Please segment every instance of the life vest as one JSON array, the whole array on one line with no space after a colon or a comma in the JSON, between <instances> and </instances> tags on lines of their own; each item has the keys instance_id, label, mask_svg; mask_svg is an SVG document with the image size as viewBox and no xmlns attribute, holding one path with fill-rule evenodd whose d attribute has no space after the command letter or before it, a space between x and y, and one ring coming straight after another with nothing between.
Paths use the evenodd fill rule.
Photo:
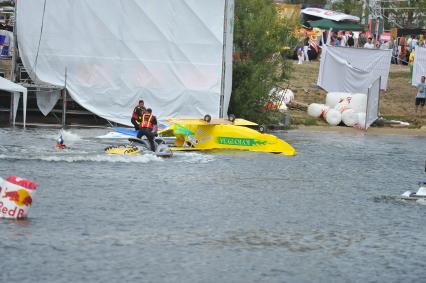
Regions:
<instances>
[{"instance_id":1,"label":"life vest","mask_svg":"<svg viewBox=\"0 0 426 283\"><path fill-rule=\"evenodd\" d=\"M148 113L142 115L142 119L140 125L141 128L148 128L152 129L153 127L152 121L153 117L153 115Z\"/></svg>"},{"instance_id":2,"label":"life vest","mask_svg":"<svg viewBox=\"0 0 426 283\"><path fill-rule=\"evenodd\" d=\"M145 110L144 106L143 108L138 106L136 106L133 111L132 118L133 119L137 121L139 124L141 121L141 117L143 114Z\"/></svg>"}]
</instances>

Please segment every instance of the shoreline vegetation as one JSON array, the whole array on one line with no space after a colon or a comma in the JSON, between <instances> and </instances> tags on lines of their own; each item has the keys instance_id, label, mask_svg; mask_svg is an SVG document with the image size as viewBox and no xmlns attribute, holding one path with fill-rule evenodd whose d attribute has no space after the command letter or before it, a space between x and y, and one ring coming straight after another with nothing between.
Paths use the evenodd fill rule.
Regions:
<instances>
[{"instance_id":1,"label":"shoreline vegetation","mask_svg":"<svg viewBox=\"0 0 426 283\"><path fill-rule=\"evenodd\" d=\"M403 127L396 124L377 122L367 132L399 133L408 135L415 134L423 135L426 130L426 106L423 111L422 115L416 114L414 105L416 92L416 88L409 83L409 67L405 65L396 65L392 64L390 70L388 85L388 90L380 92L380 102L379 117L383 117L386 120L395 120L407 122L411 125ZM319 67L319 60L316 60L297 65L297 61L293 61L293 70L291 74L291 78L286 82L279 83L278 85L283 88L289 87L294 92L295 98L294 103L289 105L289 109L287 113L290 117L290 128L294 129L316 129L319 131L359 131L353 128L342 126L329 126L324 120L310 117L304 107L312 103L325 103L325 98L326 92L316 86ZM377 130L382 128L387 130Z\"/></svg>"}]
</instances>

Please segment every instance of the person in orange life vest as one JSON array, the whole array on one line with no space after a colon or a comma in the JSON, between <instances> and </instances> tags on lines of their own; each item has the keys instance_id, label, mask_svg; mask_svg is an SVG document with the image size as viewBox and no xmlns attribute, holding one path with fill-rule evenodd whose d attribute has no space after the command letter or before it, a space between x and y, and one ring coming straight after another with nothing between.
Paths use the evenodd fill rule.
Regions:
<instances>
[{"instance_id":1,"label":"person in orange life vest","mask_svg":"<svg viewBox=\"0 0 426 283\"><path fill-rule=\"evenodd\" d=\"M138 105L134 108L131 119L131 123L132 123L135 129L135 130L139 130L140 126L141 118L144 113L146 110L145 106L144 105L144 101L140 99Z\"/></svg>"},{"instance_id":2,"label":"person in orange life vest","mask_svg":"<svg viewBox=\"0 0 426 283\"><path fill-rule=\"evenodd\" d=\"M152 115L152 109L148 108L141 117L140 128L137 135L137 138L141 138L145 135L149 141L150 145L152 151L155 151L155 147L154 138L158 129L156 116Z\"/></svg>"}]
</instances>

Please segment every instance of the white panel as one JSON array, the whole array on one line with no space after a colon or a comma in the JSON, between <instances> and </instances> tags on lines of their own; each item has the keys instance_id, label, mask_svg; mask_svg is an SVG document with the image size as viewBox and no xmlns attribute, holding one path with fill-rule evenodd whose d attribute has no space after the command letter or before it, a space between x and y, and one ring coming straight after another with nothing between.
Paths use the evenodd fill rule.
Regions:
<instances>
[{"instance_id":1,"label":"white panel","mask_svg":"<svg viewBox=\"0 0 426 283\"><path fill-rule=\"evenodd\" d=\"M413 72L412 85L415 86L419 83L420 83L421 76L426 75L426 48L421 47L417 46L415 50L414 61Z\"/></svg>"},{"instance_id":2,"label":"white panel","mask_svg":"<svg viewBox=\"0 0 426 283\"><path fill-rule=\"evenodd\" d=\"M369 87L374 79L373 74L353 67L349 62L334 52L337 49L333 47L325 47L322 51L318 80L317 84L328 92L340 92L363 93L367 94Z\"/></svg>"},{"instance_id":3,"label":"white panel","mask_svg":"<svg viewBox=\"0 0 426 283\"><path fill-rule=\"evenodd\" d=\"M372 49L359 48L339 47L333 47L329 48L333 53L342 58L348 61L350 65L361 70L371 73L373 78L381 77L381 89L386 90L387 88L388 77L389 73L392 54L392 50Z\"/></svg>"},{"instance_id":4,"label":"white panel","mask_svg":"<svg viewBox=\"0 0 426 283\"><path fill-rule=\"evenodd\" d=\"M110 0L61 0L47 1L44 17L43 10L44 0L17 1L17 27L19 47L23 62L33 80L59 86L65 86L65 68L67 72L67 87L73 99L85 108L102 117L118 123L130 125L130 118L133 108L139 99L144 99L146 106L151 107L158 118L173 117L200 117L207 114L217 118L219 114L223 53L225 0L206 1L190 0L128 0L124 1ZM44 20L43 31L40 38L42 20ZM232 44L226 48L232 51ZM229 90L227 96L229 101Z\"/></svg>"},{"instance_id":5,"label":"white panel","mask_svg":"<svg viewBox=\"0 0 426 283\"><path fill-rule=\"evenodd\" d=\"M367 128L370 127L372 123L378 119L379 111L380 88L380 82L381 78L379 76L372 84L369 88L368 93L367 103L366 122L365 129L369 129Z\"/></svg>"}]
</instances>

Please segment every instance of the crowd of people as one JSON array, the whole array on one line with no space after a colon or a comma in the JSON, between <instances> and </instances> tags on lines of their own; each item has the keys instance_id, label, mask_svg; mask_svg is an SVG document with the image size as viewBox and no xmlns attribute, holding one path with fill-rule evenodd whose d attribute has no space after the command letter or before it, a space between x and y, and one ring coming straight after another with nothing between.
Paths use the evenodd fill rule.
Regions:
<instances>
[{"instance_id":1,"label":"crowd of people","mask_svg":"<svg viewBox=\"0 0 426 283\"><path fill-rule=\"evenodd\" d=\"M373 34L367 36L367 33L362 32L358 33L342 31L338 33L337 32L332 35L330 45L335 46L339 46L359 48L382 49L392 49L392 64L404 64L406 65L413 61L414 51L417 46L424 47L426 46L426 41L422 35L417 35L403 36L389 40L377 39L375 35Z\"/></svg>"}]
</instances>

